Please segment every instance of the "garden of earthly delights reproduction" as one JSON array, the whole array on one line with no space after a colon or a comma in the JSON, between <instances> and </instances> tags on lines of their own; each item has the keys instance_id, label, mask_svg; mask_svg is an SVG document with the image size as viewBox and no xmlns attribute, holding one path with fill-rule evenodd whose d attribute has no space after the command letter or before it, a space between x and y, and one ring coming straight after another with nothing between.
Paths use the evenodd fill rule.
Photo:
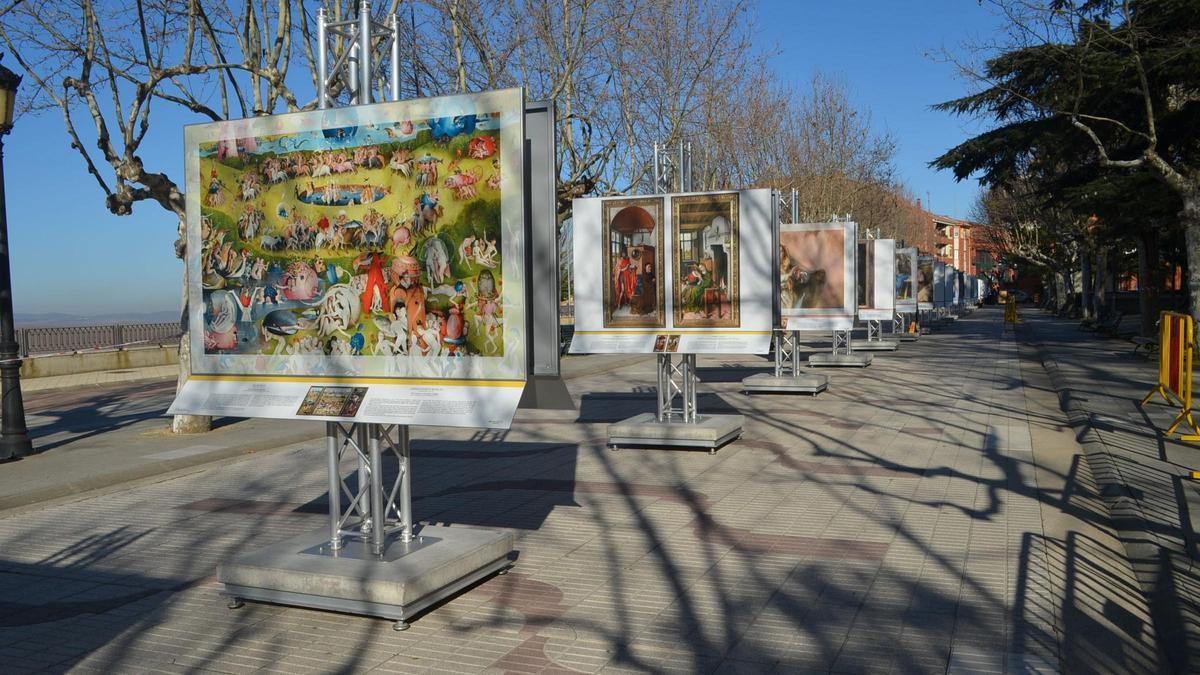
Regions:
<instances>
[{"instance_id":1,"label":"garden of earthly delights reproduction","mask_svg":"<svg viewBox=\"0 0 1200 675\"><path fill-rule=\"evenodd\" d=\"M370 355L403 358L411 356L501 356L503 351L499 135L489 113L220 140L200 145L200 183L208 188L202 198L203 286L206 305L204 347L208 354Z\"/></svg>"}]
</instances>

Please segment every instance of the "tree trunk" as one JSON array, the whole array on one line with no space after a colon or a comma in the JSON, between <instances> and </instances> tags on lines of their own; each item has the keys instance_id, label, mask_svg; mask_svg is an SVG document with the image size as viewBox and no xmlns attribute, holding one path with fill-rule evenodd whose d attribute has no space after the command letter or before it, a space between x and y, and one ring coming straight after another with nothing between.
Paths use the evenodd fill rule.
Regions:
<instances>
[{"instance_id":1,"label":"tree trunk","mask_svg":"<svg viewBox=\"0 0 1200 675\"><path fill-rule=\"evenodd\" d=\"M190 333L193 328L190 324L190 314L188 300L188 265L185 257L184 264L182 299L183 313L181 322L185 330L181 338L179 353L179 372L177 382L177 392L182 389L190 373ZM174 415L170 426L173 433L180 434L203 433L211 430L211 416L189 415Z\"/></svg>"},{"instance_id":2,"label":"tree trunk","mask_svg":"<svg viewBox=\"0 0 1200 675\"><path fill-rule=\"evenodd\" d=\"M1080 265L1081 263L1081 294L1082 298L1081 307L1082 317L1086 319L1090 319L1094 316L1093 307L1093 283L1092 260L1091 250L1084 247L1081 251Z\"/></svg>"},{"instance_id":3,"label":"tree trunk","mask_svg":"<svg viewBox=\"0 0 1200 675\"><path fill-rule=\"evenodd\" d=\"M1151 336L1155 335L1160 308L1160 291L1161 285L1158 270L1159 266L1158 245L1158 231L1149 228L1139 236L1138 257L1138 291L1140 320L1140 335Z\"/></svg>"}]
</instances>

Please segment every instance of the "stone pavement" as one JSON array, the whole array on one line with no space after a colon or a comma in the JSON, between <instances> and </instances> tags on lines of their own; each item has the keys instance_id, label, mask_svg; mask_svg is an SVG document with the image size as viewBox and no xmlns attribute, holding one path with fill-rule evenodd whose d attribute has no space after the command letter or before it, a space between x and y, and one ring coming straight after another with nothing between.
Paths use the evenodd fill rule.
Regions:
<instances>
[{"instance_id":1,"label":"stone pavement","mask_svg":"<svg viewBox=\"0 0 1200 675\"><path fill-rule=\"evenodd\" d=\"M1142 592L1149 598L1159 642L1169 667L1179 673L1200 670L1200 570L1195 569L1198 553L1194 522L1200 517L1200 483L1189 479L1190 470L1200 470L1200 445L1184 443L1163 435L1178 411L1157 397L1143 409L1138 403L1155 386L1158 360L1133 355L1131 343L1078 330L1078 323L1037 312L1025 312L1022 334L1043 362L1082 446L1139 580Z\"/></svg>"},{"instance_id":2,"label":"stone pavement","mask_svg":"<svg viewBox=\"0 0 1200 675\"><path fill-rule=\"evenodd\" d=\"M414 428L414 508L421 522L505 528L518 538L514 572L487 580L417 618L408 632L394 633L389 621L262 604L227 611L212 571L229 554L324 526L324 458L321 443L305 443L125 490L0 517L0 670L7 672L566 672L1157 672L1162 664L1149 612L1087 462L1043 369L1001 325L999 310L984 310L858 370L832 372L830 390L817 397L750 397L739 393L741 378L770 367L759 358L701 358L701 413L737 410L747 416L745 435L714 454L676 450L606 449L605 425L654 407L652 358L585 357L566 360L579 412L523 411L510 432Z\"/></svg>"}]
</instances>

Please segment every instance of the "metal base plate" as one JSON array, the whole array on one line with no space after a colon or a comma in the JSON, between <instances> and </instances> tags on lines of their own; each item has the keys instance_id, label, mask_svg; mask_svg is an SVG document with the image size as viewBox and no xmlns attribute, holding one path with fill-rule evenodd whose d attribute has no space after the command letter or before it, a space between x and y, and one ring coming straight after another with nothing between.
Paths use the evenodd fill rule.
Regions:
<instances>
[{"instance_id":1,"label":"metal base plate","mask_svg":"<svg viewBox=\"0 0 1200 675\"><path fill-rule=\"evenodd\" d=\"M809 355L809 367L865 367L870 365L874 359L870 354L835 354L826 352Z\"/></svg>"},{"instance_id":2,"label":"metal base plate","mask_svg":"<svg viewBox=\"0 0 1200 675\"><path fill-rule=\"evenodd\" d=\"M389 538L383 557L373 556L365 545L350 541L335 555L328 549L328 529L294 537L259 550L241 554L218 566L217 579L225 584L225 594L236 598L405 620L429 606L508 566L515 539L510 533L478 528L425 526L411 544L401 543L395 535Z\"/></svg>"},{"instance_id":3,"label":"metal base plate","mask_svg":"<svg viewBox=\"0 0 1200 675\"><path fill-rule=\"evenodd\" d=\"M740 415L698 415L695 423L685 423L681 421L660 422L653 413L644 413L608 426L609 447L630 446L662 446L707 448L713 451L741 435L745 418Z\"/></svg>"},{"instance_id":4,"label":"metal base plate","mask_svg":"<svg viewBox=\"0 0 1200 675\"><path fill-rule=\"evenodd\" d=\"M814 373L810 374L803 373L796 376L775 376L770 374L762 373L745 378L742 382L744 391L748 393L805 393L814 395L827 389L828 383L828 376Z\"/></svg>"},{"instance_id":5,"label":"metal base plate","mask_svg":"<svg viewBox=\"0 0 1200 675\"><path fill-rule=\"evenodd\" d=\"M851 345L852 349L858 351L894 351L898 349L899 345L898 341L889 339L871 340L852 340Z\"/></svg>"}]
</instances>

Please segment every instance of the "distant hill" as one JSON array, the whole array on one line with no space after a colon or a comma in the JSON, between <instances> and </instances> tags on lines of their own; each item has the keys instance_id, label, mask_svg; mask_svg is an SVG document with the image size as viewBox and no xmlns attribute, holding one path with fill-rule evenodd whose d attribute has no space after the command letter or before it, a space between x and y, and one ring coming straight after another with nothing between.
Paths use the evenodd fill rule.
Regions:
<instances>
[{"instance_id":1,"label":"distant hill","mask_svg":"<svg viewBox=\"0 0 1200 675\"><path fill-rule=\"evenodd\" d=\"M77 315L65 313L14 313L15 324L17 328L30 327L79 326L88 325L146 323L179 322L181 312L175 311L158 311L156 312L131 312L90 315Z\"/></svg>"}]
</instances>

